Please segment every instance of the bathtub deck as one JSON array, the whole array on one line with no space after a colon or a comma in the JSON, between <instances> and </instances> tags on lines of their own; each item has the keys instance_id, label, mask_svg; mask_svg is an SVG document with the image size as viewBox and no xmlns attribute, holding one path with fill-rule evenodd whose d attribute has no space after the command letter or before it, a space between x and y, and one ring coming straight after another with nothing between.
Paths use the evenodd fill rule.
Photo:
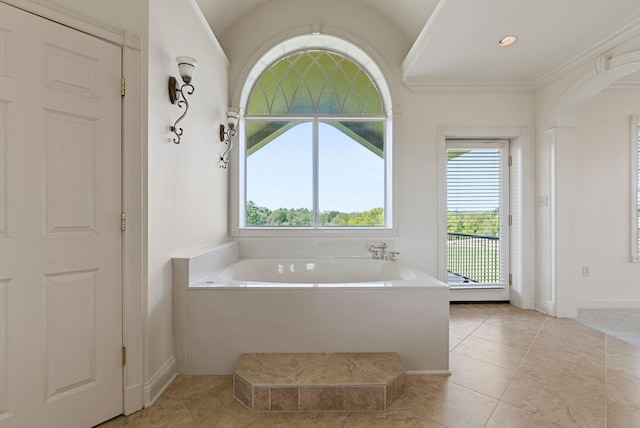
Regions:
<instances>
[{"instance_id":1,"label":"bathtub deck","mask_svg":"<svg viewBox=\"0 0 640 428\"><path fill-rule=\"evenodd\" d=\"M395 353L254 353L242 355L233 374L233 393L235 398L251 409L262 411L307 411L330 410L384 410L405 391L405 376L404 369Z\"/></svg>"}]
</instances>

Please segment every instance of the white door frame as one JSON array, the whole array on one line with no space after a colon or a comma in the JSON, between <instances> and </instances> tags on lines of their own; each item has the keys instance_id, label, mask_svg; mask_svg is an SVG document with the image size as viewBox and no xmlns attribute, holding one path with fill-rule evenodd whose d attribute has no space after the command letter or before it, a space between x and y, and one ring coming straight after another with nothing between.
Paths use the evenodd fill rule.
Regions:
<instances>
[{"instance_id":1,"label":"white door frame","mask_svg":"<svg viewBox=\"0 0 640 428\"><path fill-rule=\"evenodd\" d=\"M477 286L460 286L450 285L450 300L458 302L467 301L509 301L510 291L509 277L511 273L510 264L511 259L510 240L510 232L511 226L507 220L511 213L509 201L510 193L510 177L509 156L510 141L505 139L474 139L470 140L446 139L446 149L452 148L467 149L483 149L488 148L500 150L499 160L500 182L500 207L499 212L500 220L499 247L500 245L499 267L501 283L494 285L485 284ZM446 223L439 226L448 229ZM444 253L448 257L447 252Z\"/></svg>"},{"instance_id":2,"label":"white door frame","mask_svg":"<svg viewBox=\"0 0 640 428\"><path fill-rule=\"evenodd\" d=\"M516 140L522 159L522 198L521 217L513 221L521 221L522 233L522 238L520 247L511 246L511 251L520 251L522 266L514 271L519 273L518 277L513 277L513 283L518 286L510 288L510 301L513 305L525 309L534 308L535 284L535 213L534 209L535 191L533 153L528 127L437 127L437 141L439 189L439 225L445 225L447 221L446 205L446 170L447 162L446 139L509 139L513 144ZM439 251L438 269L439 279L447 282L446 261L446 245L447 235L444 227L438 227Z\"/></svg>"},{"instance_id":3,"label":"white door frame","mask_svg":"<svg viewBox=\"0 0 640 428\"><path fill-rule=\"evenodd\" d=\"M146 203L144 192L146 185L146 179L143 174L144 146L142 73L143 69L142 42L140 37L56 5L37 0L0 0L2 2L66 26L73 28L121 47L122 51L122 75L126 82L126 95L122 99L122 208L126 215L126 229L122 240L123 295L123 345L126 349L127 361L123 371L123 414L130 414L141 409L143 405L143 311L145 304L143 299L144 269L146 262L146 252L144 230Z\"/></svg>"}]
</instances>

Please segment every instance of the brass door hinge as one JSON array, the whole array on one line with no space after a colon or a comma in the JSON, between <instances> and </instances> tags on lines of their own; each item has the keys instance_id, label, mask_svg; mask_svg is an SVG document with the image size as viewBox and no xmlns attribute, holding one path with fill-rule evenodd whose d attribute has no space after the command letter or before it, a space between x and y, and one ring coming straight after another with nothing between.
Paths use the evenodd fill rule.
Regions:
<instances>
[{"instance_id":1,"label":"brass door hinge","mask_svg":"<svg viewBox=\"0 0 640 428\"><path fill-rule=\"evenodd\" d=\"M125 231L126 229L126 214L127 213L123 212L121 214L121 231Z\"/></svg>"},{"instance_id":2,"label":"brass door hinge","mask_svg":"<svg viewBox=\"0 0 640 428\"><path fill-rule=\"evenodd\" d=\"M124 366L126 363L126 347L122 347L122 365Z\"/></svg>"},{"instance_id":3,"label":"brass door hinge","mask_svg":"<svg viewBox=\"0 0 640 428\"><path fill-rule=\"evenodd\" d=\"M512 284L513 286L513 279L512 274L509 274L508 279L510 287Z\"/></svg>"},{"instance_id":4,"label":"brass door hinge","mask_svg":"<svg viewBox=\"0 0 640 428\"><path fill-rule=\"evenodd\" d=\"M125 78L121 78L121 96L124 96L125 94Z\"/></svg>"}]
</instances>

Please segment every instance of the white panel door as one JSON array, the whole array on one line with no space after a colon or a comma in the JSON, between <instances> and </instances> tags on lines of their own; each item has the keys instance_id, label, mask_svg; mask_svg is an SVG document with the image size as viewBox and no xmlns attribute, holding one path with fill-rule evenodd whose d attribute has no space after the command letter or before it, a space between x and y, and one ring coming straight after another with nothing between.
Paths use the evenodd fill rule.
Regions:
<instances>
[{"instance_id":1,"label":"white panel door","mask_svg":"<svg viewBox=\"0 0 640 428\"><path fill-rule=\"evenodd\" d=\"M120 213L121 209L121 49L107 42L0 3L0 428L36 427L85 428L122 413L122 286Z\"/></svg>"}]
</instances>

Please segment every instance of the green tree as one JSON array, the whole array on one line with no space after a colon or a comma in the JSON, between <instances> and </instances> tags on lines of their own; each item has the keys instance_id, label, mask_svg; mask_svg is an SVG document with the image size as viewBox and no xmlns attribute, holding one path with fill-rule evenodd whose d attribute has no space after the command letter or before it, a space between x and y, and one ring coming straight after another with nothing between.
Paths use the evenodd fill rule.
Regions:
<instances>
[{"instance_id":1,"label":"green tree","mask_svg":"<svg viewBox=\"0 0 640 428\"><path fill-rule=\"evenodd\" d=\"M246 209L246 224L249 226L262 226L266 225L267 219L271 212L268 208L263 207L259 207L252 201L248 201Z\"/></svg>"},{"instance_id":2,"label":"green tree","mask_svg":"<svg viewBox=\"0 0 640 428\"><path fill-rule=\"evenodd\" d=\"M265 207L259 206L253 201L248 201L246 208L246 222L247 226L260 227L258 226L277 227L281 226L304 227L313 225L312 213L309 209L305 208L290 209L280 208L273 211ZM374 208L370 210L362 212L345 213L337 211L327 211L321 212L319 221L321 226L336 227L382 226L384 226L384 208Z\"/></svg>"},{"instance_id":3,"label":"green tree","mask_svg":"<svg viewBox=\"0 0 640 428\"><path fill-rule=\"evenodd\" d=\"M476 212L466 211L450 211L447 213L448 227L448 231L454 233L462 233L495 237L499 236L500 223L498 210Z\"/></svg>"}]
</instances>

